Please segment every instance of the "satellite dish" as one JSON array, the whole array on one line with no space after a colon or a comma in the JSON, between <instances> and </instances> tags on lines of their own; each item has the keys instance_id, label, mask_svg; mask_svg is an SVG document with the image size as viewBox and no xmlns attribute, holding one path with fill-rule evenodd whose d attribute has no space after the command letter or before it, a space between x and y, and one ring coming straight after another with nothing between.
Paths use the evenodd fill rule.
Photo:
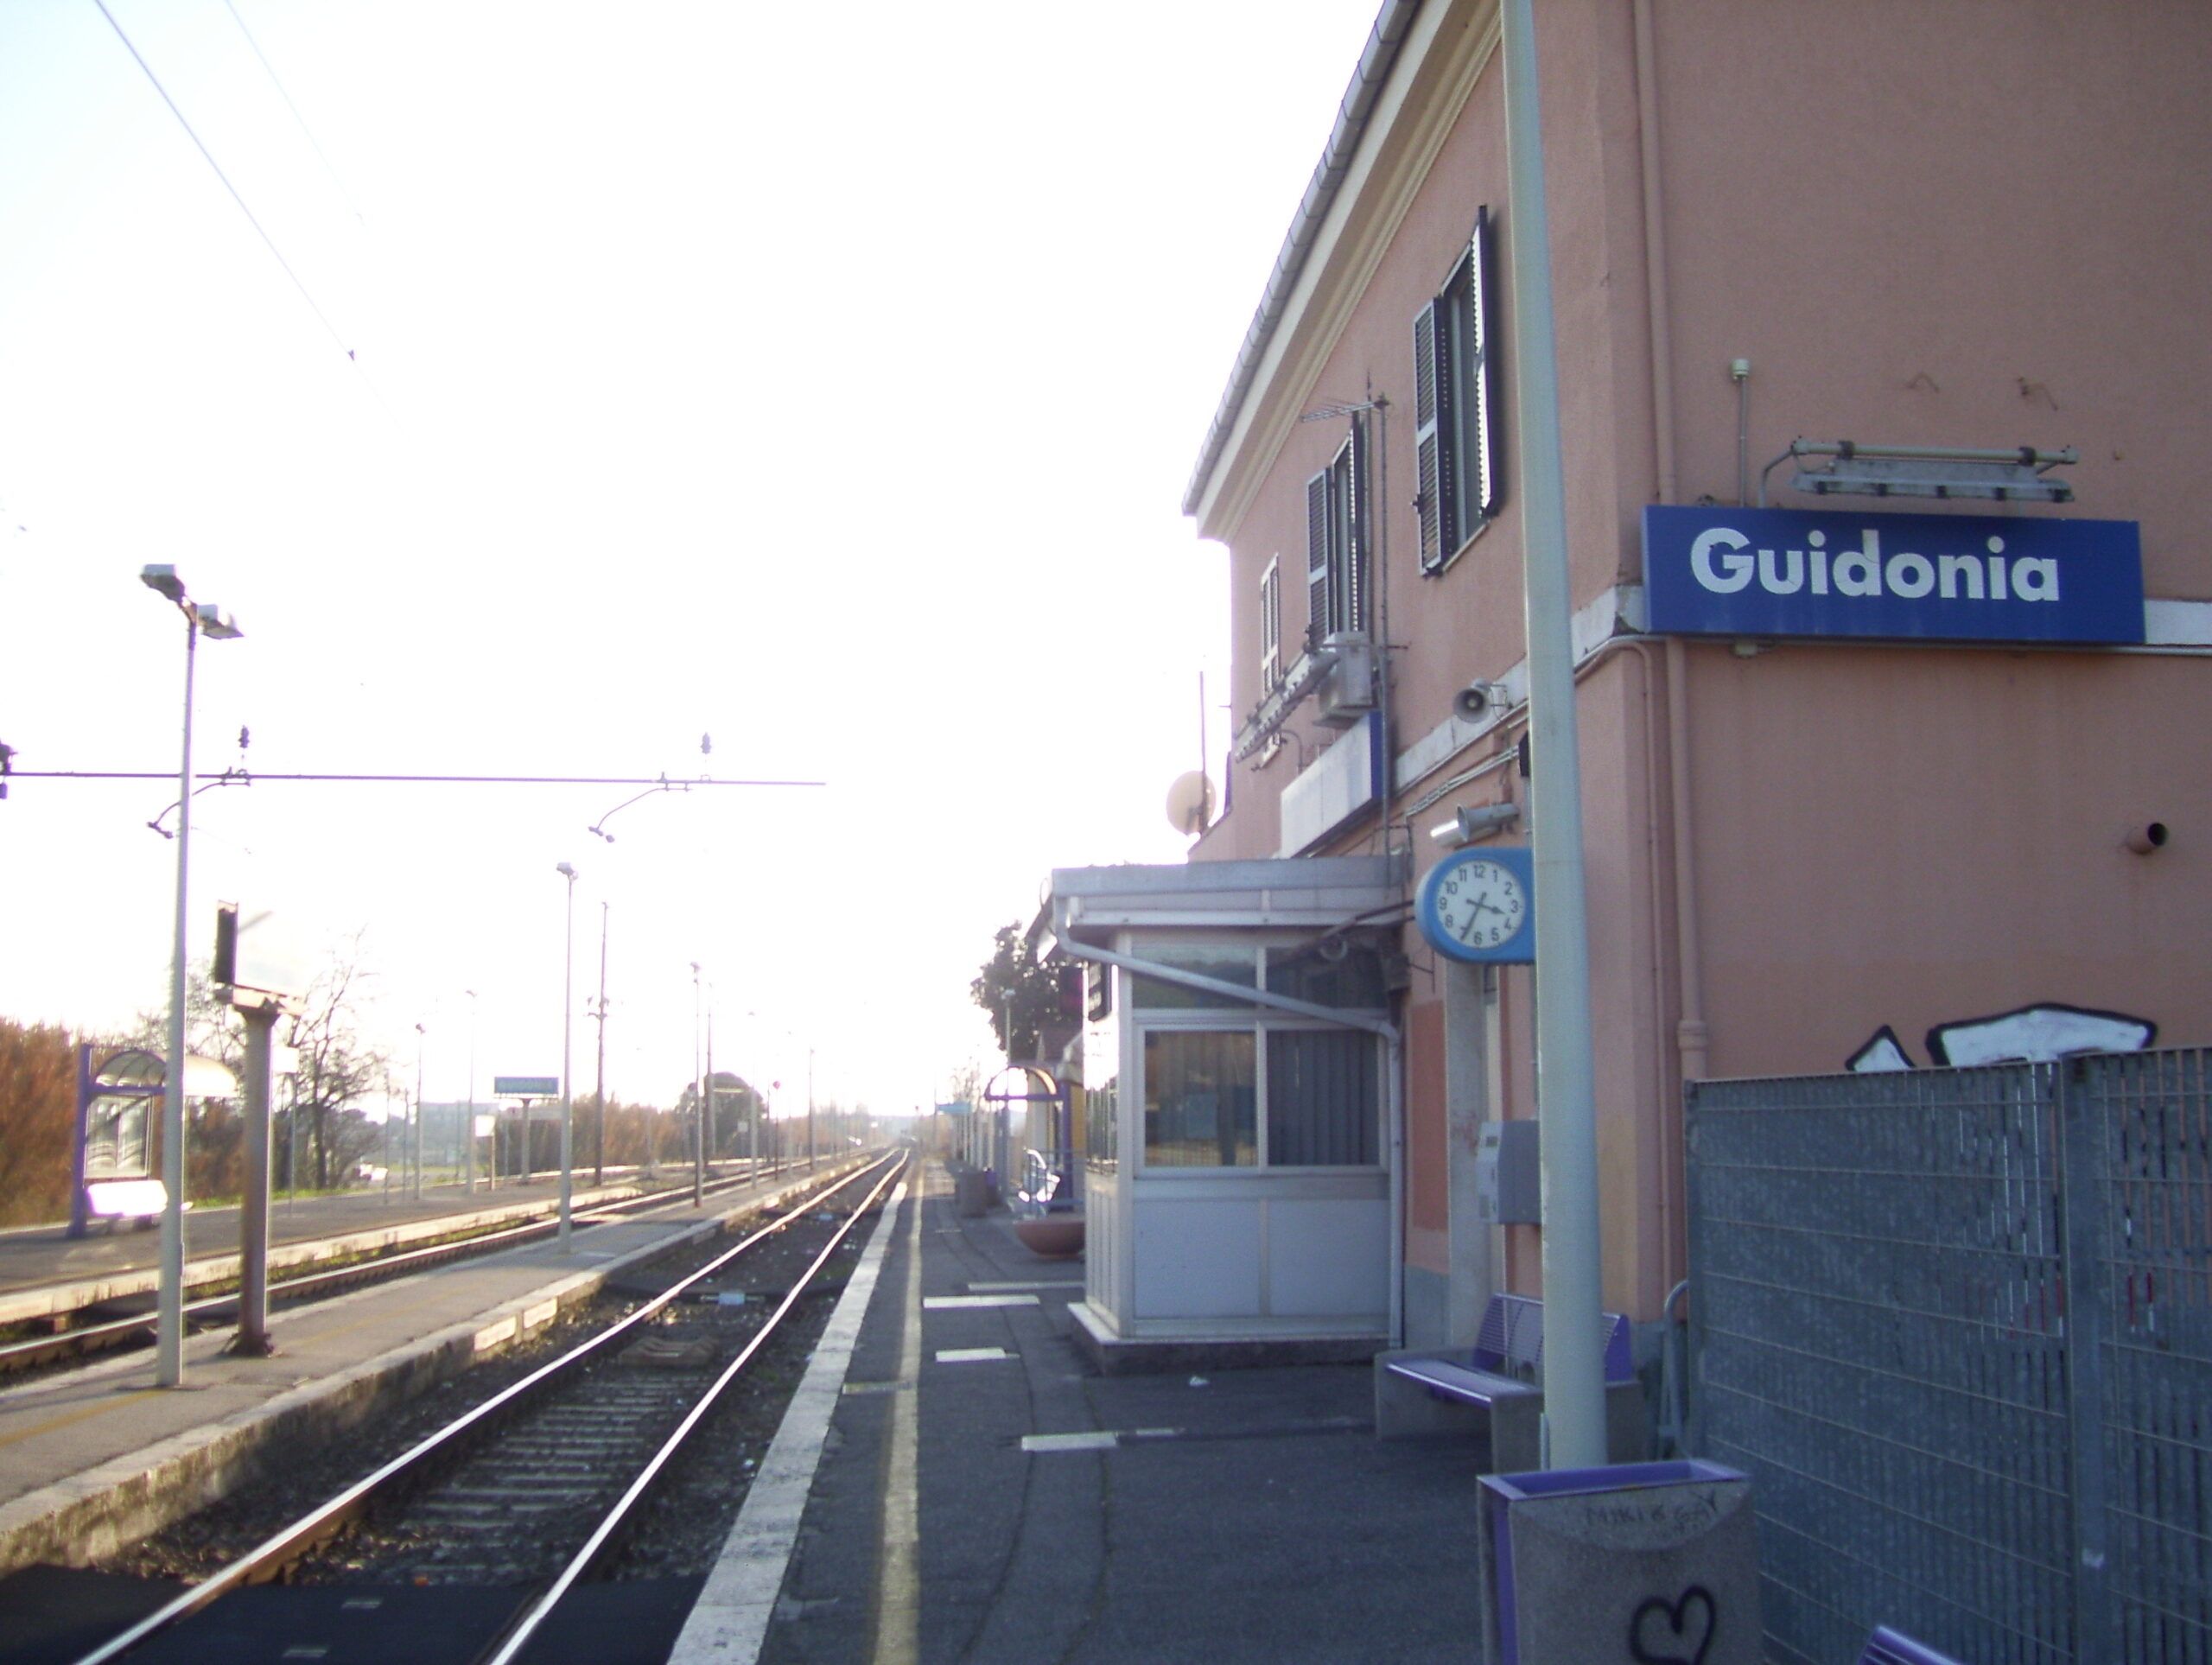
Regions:
<instances>
[{"instance_id":1,"label":"satellite dish","mask_svg":"<svg viewBox=\"0 0 2212 1665\"><path fill-rule=\"evenodd\" d=\"M1202 771L1190 771L1178 777L1172 785L1165 803L1170 824L1186 836L1194 836L1206 829L1213 817L1215 800L1211 781Z\"/></svg>"}]
</instances>

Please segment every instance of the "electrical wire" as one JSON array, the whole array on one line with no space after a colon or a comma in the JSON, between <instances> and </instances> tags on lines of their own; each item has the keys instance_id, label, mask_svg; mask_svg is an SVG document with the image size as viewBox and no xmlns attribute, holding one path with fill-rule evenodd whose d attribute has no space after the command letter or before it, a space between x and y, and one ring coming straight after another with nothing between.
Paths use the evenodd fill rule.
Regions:
<instances>
[{"instance_id":1,"label":"electrical wire","mask_svg":"<svg viewBox=\"0 0 2212 1665\"><path fill-rule=\"evenodd\" d=\"M696 778L688 780L647 778L383 773L257 772L227 772L210 785L247 785L279 782L324 782L388 784L589 785L599 785L667 787L671 790L689 790L694 787L823 787L828 784L821 780ZM143 772L83 771L28 771L10 769L10 779L174 779L175 770Z\"/></svg>"},{"instance_id":2,"label":"electrical wire","mask_svg":"<svg viewBox=\"0 0 2212 1665\"><path fill-rule=\"evenodd\" d=\"M226 6L273 86L292 115L300 130L322 164L332 182L357 222L364 219L360 211L282 80L236 7L233 0L225 0Z\"/></svg>"},{"instance_id":3,"label":"electrical wire","mask_svg":"<svg viewBox=\"0 0 2212 1665\"><path fill-rule=\"evenodd\" d=\"M110 10L106 0L93 2L169 109L315 315L350 362L355 361L353 349L349 347L207 147Z\"/></svg>"}]
</instances>

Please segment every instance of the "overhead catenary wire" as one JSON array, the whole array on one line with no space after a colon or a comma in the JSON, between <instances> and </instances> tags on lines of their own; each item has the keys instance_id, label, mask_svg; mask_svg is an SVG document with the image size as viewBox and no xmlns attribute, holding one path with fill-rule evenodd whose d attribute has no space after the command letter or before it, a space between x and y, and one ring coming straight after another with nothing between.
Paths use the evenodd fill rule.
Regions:
<instances>
[{"instance_id":1,"label":"overhead catenary wire","mask_svg":"<svg viewBox=\"0 0 2212 1665\"><path fill-rule=\"evenodd\" d=\"M334 186L358 223L365 219L336 169L263 49L236 7L235 0L225 0L225 5L302 134L321 161Z\"/></svg>"},{"instance_id":2,"label":"overhead catenary wire","mask_svg":"<svg viewBox=\"0 0 2212 1665\"><path fill-rule=\"evenodd\" d=\"M353 347L349 346L217 160L111 11L105 0L93 0L97 7L219 179L320 322L350 362L356 362Z\"/></svg>"},{"instance_id":3,"label":"overhead catenary wire","mask_svg":"<svg viewBox=\"0 0 2212 1665\"><path fill-rule=\"evenodd\" d=\"M664 784L673 790L718 786L819 788L828 785L823 780L696 778L686 780L654 778L384 773L235 772L214 778L207 784L246 785L274 782L326 782L369 784L454 784L660 786ZM10 774L12 779L173 779L175 771L14 771Z\"/></svg>"}]
</instances>

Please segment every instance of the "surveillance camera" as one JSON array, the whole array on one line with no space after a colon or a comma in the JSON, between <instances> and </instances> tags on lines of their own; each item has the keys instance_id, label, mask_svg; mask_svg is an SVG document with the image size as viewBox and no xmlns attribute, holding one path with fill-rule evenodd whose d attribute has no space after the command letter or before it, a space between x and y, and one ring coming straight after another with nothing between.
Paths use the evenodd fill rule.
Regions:
<instances>
[{"instance_id":1,"label":"surveillance camera","mask_svg":"<svg viewBox=\"0 0 2212 1665\"><path fill-rule=\"evenodd\" d=\"M1474 722L1484 721L1505 705L1505 691L1501 684L1477 682L1467 685L1454 694L1452 703L1454 715L1463 721Z\"/></svg>"}]
</instances>

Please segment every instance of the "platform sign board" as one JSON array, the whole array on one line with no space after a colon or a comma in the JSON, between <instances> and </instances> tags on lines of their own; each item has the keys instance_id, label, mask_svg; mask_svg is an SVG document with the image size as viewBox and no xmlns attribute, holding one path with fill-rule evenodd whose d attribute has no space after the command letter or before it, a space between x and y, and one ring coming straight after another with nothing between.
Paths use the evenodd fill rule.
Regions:
<instances>
[{"instance_id":1,"label":"platform sign board","mask_svg":"<svg viewBox=\"0 0 2212 1665\"><path fill-rule=\"evenodd\" d=\"M234 1004L275 1003L303 996L309 979L294 933L281 917L270 909L247 907L235 902L218 906L211 976L225 1000Z\"/></svg>"},{"instance_id":2,"label":"platform sign board","mask_svg":"<svg viewBox=\"0 0 2212 1665\"><path fill-rule=\"evenodd\" d=\"M1744 508L1716 505L1645 507L1643 550L1649 627L1656 632L1752 638L1822 638L2137 645L2145 639L2139 523L2022 516L1943 515Z\"/></svg>"},{"instance_id":3,"label":"platform sign board","mask_svg":"<svg viewBox=\"0 0 2212 1665\"><path fill-rule=\"evenodd\" d=\"M493 1096L504 1097L545 1097L557 1095L560 1090L559 1077L555 1076L514 1076L495 1075L493 1084Z\"/></svg>"}]
</instances>

